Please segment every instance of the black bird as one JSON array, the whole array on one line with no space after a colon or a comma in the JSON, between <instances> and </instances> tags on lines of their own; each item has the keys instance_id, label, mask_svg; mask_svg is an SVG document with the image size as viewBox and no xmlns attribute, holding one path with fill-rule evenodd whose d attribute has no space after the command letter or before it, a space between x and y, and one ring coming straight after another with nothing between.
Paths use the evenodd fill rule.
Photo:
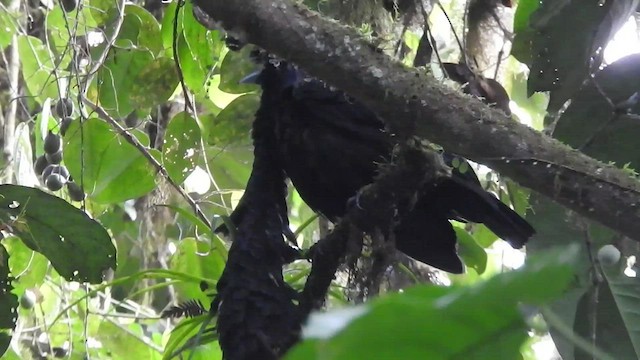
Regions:
<instances>
[{"instance_id":1,"label":"black bird","mask_svg":"<svg viewBox=\"0 0 640 360\"><path fill-rule=\"evenodd\" d=\"M264 61L262 70L246 78L244 82L254 82L260 85L263 92L260 109L267 109L274 120L280 164L306 203L313 209L334 222L346 213L349 199L356 195L359 189L373 181L379 163L388 162L394 144L393 135L385 131L384 122L369 109L347 94L305 74L292 64L271 58ZM464 270L456 251L456 236L449 219L482 223L515 248L521 248L535 232L528 222L494 196L483 189L475 173L469 167L466 172L453 168L451 177L425 186L414 209L401 219L396 229L396 247L405 254L419 261L452 273L460 273ZM450 167L456 156L444 153L444 160Z\"/></svg>"},{"instance_id":2,"label":"black bird","mask_svg":"<svg viewBox=\"0 0 640 360\"><path fill-rule=\"evenodd\" d=\"M286 244L283 238L283 229L288 228L285 174L279 165L275 142L273 112L264 106L257 114L253 125L254 157L253 169L244 194L231 220L236 227L226 266L217 285L218 292L211 305L211 312L217 316L217 329L224 359L231 360L258 359L278 359L298 340L302 318L296 304L297 294L283 279L282 267L298 256L297 251Z\"/></svg>"}]
</instances>

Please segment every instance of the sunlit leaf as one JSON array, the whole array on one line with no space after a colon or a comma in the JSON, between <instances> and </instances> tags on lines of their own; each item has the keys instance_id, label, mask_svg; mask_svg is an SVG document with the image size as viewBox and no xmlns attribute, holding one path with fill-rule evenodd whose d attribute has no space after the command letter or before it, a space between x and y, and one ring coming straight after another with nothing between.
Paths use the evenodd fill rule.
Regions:
<instances>
[{"instance_id":1,"label":"sunlit leaf","mask_svg":"<svg viewBox=\"0 0 640 360\"><path fill-rule=\"evenodd\" d=\"M112 131L109 125L96 118L92 118L83 123L83 132L81 133L79 122L72 123L65 136L64 161L75 181L82 184L86 193L94 200L98 202L115 203L139 197L151 191L155 186L155 172L147 160L138 150ZM150 153L157 153L157 150L147 149Z\"/></svg>"},{"instance_id":2,"label":"sunlit leaf","mask_svg":"<svg viewBox=\"0 0 640 360\"><path fill-rule=\"evenodd\" d=\"M195 169L201 154L201 132L196 120L184 112L178 114L171 119L166 130L162 149L163 153L163 163L171 178L178 183L182 183L187 176Z\"/></svg>"}]
</instances>

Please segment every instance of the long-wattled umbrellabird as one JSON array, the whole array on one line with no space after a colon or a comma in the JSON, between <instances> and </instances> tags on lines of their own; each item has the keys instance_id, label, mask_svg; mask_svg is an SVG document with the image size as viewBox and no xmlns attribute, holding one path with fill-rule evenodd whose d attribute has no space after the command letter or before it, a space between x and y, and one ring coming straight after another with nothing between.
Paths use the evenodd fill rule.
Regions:
<instances>
[{"instance_id":1,"label":"long-wattled umbrellabird","mask_svg":"<svg viewBox=\"0 0 640 360\"><path fill-rule=\"evenodd\" d=\"M314 210L335 221L346 213L349 200L355 196L360 188L372 182L377 174L378 164L389 161L394 144L393 136L385 130L384 122L369 109L344 92L331 87L319 80L308 76L288 61L262 58L263 69L245 78L245 82L254 82L260 85L263 92L259 111L273 119L280 164L305 202ZM412 211L401 218L395 229L396 246L398 250L419 261L452 273L462 273L463 267L456 251L456 235L449 219L482 223L515 248L521 248L535 232L529 223L494 196L483 189L476 175L470 167L464 173L453 167L452 176L424 186ZM443 152L444 162L451 167L455 156Z\"/></svg>"}]
</instances>

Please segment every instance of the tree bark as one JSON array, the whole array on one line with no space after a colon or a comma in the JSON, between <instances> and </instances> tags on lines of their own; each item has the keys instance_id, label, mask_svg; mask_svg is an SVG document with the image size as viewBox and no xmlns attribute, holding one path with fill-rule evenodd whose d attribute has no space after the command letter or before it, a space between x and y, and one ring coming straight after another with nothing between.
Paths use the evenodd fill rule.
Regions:
<instances>
[{"instance_id":1,"label":"tree bark","mask_svg":"<svg viewBox=\"0 0 640 360\"><path fill-rule=\"evenodd\" d=\"M553 139L514 121L498 110L492 109L475 99L448 88L420 69L408 68L387 56L378 52L354 30L343 26L289 0L245 0L241 1L193 0L196 4L228 30L237 33L244 39L299 65L311 74L347 92L367 105L385 120L389 129L401 139L411 135L418 135L441 145L449 151L489 166L522 185L540 193L586 217L601 223L640 242L640 183L623 171L595 160Z\"/></svg>"}]
</instances>

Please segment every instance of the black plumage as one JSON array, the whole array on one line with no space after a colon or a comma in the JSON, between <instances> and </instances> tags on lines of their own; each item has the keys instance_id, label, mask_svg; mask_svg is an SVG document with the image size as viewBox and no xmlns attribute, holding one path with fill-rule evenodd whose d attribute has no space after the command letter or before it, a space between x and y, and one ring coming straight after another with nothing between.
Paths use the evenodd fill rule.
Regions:
<instances>
[{"instance_id":1,"label":"black plumage","mask_svg":"<svg viewBox=\"0 0 640 360\"><path fill-rule=\"evenodd\" d=\"M393 135L385 131L384 122L369 109L345 93L329 86L323 82L307 76L290 63L271 59L264 62L264 67L253 79L263 90L261 111L267 109L275 125L274 129L277 142L278 161L306 203L313 209L334 221L344 215L349 201L361 187L372 182L377 172L378 164L389 161L394 142ZM484 224L515 248L521 248L535 231L525 220L494 196L482 189L475 173L470 168L463 173L454 168L451 177L425 186L414 209L401 219L396 229L396 245L399 250L417 260L453 273L462 273L463 267L456 251L456 236L449 219L462 220ZM444 153L444 160L450 167L455 156Z\"/></svg>"},{"instance_id":2,"label":"black plumage","mask_svg":"<svg viewBox=\"0 0 640 360\"><path fill-rule=\"evenodd\" d=\"M285 175L278 163L273 129L275 124L268 107L263 107L256 115L253 128L254 150L254 164L245 192L232 218L236 227L226 266L217 286L218 293L213 302L211 311L217 315L217 329L224 358L228 360L261 359L277 359L296 342L299 336L301 317L297 305L297 293L284 281L282 270L284 265L292 261L297 255L297 251L286 244L283 239L283 229L288 228Z\"/></svg>"}]
</instances>

